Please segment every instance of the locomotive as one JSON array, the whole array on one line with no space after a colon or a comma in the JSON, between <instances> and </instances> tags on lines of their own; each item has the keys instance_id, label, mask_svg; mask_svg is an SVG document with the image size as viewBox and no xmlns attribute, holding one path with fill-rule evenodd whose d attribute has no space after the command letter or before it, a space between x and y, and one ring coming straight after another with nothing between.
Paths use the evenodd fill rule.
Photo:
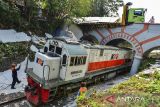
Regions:
<instances>
[{"instance_id":1,"label":"locomotive","mask_svg":"<svg viewBox=\"0 0 160 107\"><path fill-rule=\"evenodd\" d=\"M99 79L108 79L112 78L117 74L124 71L124 69L128 68L131 64L133 56L133 51L129 49L124 49L110 46L98 45L93 45L81 43L70 38L70 37L63 36L61 37L57 37L48 40L43 49L43 52L37 52L35 55L34 63L34 67L32 68L28 68L26 72L27 76L28 85L25 88L25 93L27 100L35 105L44 104L45 104L55 99L59 96L66 94L71 90L80 87L80 83L85 80L86 84L88 84L92 83Z\"/></svg>"}]
</instances>

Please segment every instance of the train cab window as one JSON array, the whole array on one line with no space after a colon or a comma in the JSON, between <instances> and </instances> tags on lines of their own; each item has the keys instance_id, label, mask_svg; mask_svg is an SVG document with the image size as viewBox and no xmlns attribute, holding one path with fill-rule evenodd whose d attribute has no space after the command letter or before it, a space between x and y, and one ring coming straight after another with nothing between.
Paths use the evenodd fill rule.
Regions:
<instances>
[{"instance_id":1,"label":"train cab window","mask_svg":"<svg viewBox=\"0 0 160 107\"><path fill-rule=\"evenodd\" d=\"M83 59L83 64L87 63L86 62L86 56L84 56Z\"/></svg>"},{"instance_id":2,"label":"train cab window","mask_svg":"<svg viewBox=\"0 0 160 107\"><path fill-rule=\"evenodd\" d=\"M114 54L111 55L111 60L114 59Z\"/></svg>"},{"instance_id":3,"label":"train cab window","mask_svg":"<svg viewBox=\"0 0 160 107\"><path fill-rule=\"evenodd\" d=\"M70 64L70 66L73 66L74 65L75 57L71 57Z\"/></svg>"},{"instance_id":4,"label":"train cab window","mask_svg":"<svg viewBox=\"0 0 160 107\"><path fill-rule=\"evenodd\" d=\"M82 56L78 57L71 57L70 64L70 66L74 66L83 65L86 63L86 56Z\"/></svg>"},{"instance_id":5,"label":"train cab window","mask_svg":"<svg viewBox=\"0 0 160 107\"><path fill-rule=\"evenodd\" d=\"M113 54L112 53L111 60L114 59L118 59L118 54Z\"/></svg>"},{"instance_id":6,"label":"train cab window","mask_svg":"<svg viewBox=\"0 0 160 107\"><path fill-rule=\"evenodd\" d=\"M78 65L78 56L77 58L76 56L74 65Z\"/></svg>"},{"instance_id":7,"label":"train cab window","mask_svg":"<svg viewBox=\"0 0 160 107\"><path fill-rule=\"evenodd\" d=\"M83 65L83 57L84 56L80 57L80 64Z\"/></svg>"},{"instance_id":8,"label":"train cab window","mask_svg":"<svg viewBox=\"0 0 160 107\"><path fill-rule=\"evenodd\" d=\"M65 55L63 55L62 65L65 66L66 66L67 58L67 56Z\"/></svg>"},{"instance_id":9,"label":"train cab window","mask_svg":"<svg viewBox=\"0 0 160 107\"><path fill-rule=\"evenodd\" d=\"M104 50L105 49L101 49L100 52L100 56L103 56Z\"/></svg>"},{"instance_id":10,"label":"train cab window","mask_svg":"<svg viewBox=\"0 0 160 107\"><path fill-rule=\"evenodd\" d=\"M48 52L48 48L46 47L44 47L44 51L45 53Z\"/></svg>"},{"instance_id":11,"label":"train cab window","mask_svg":"<svg viewBox=\"0 0 160 107\"><path fill-rule=\"evenodd\" d=\"M49 45L49 51L54 52L55 48L55 46L53 45Z\"/></svg>"},{"instance_id":12,"label":"train cab window","mask_svg":"<svg viewBox=\"0 0 160 107\"><path fill-rule=\"evenodd\" d=\"M58 47L56 47L56 53L60 55L61 55L62 51L62 48Z\"/></svg>"},{"instance_id":13,"label":"train cab window","mask_svg":"<svg viewBox=\"0 0 160 107\"><path fill-rule=\"evenodd\" d=\"M78 57L77 60L77 65L81 65L81 57Z\"/></svg>"}]
</instances>

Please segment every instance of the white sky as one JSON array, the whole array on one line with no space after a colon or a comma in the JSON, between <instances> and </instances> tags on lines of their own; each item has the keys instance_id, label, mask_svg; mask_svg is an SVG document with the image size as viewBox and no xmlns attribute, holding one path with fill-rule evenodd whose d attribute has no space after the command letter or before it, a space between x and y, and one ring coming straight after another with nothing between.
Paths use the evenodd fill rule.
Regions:
<instances>
[{"instance_id":1,"label":"white sky","mask_svg":"<svg viewBox=\"0 0 160 107\"><path fill-rule=\"evenodd\" d=\"M156 23L160 23L160 0L123 0L125 4L128 2L132 2L133 5L130 7L135 8L146 8L147 10L145 18L146 20L144 21L148 22L151 17L154 16L155 20ZM119 15L121 18L122 12L122 8L120 8L119 11Z\"/></svg>"}]
</instances>

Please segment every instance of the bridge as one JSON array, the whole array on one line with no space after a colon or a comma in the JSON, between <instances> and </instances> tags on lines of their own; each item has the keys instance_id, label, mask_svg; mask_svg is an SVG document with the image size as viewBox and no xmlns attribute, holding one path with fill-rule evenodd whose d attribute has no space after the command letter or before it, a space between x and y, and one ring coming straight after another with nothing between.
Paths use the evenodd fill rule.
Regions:
<instances>
[{"instance_id":1,"label":"bridge","mask_svg":"<svg viewBox=\"0 0 160 107\"><path fill-rule=\"evenodd\" d=\"M126 26L122 26L114 28L100 28L89 31L88 34L95 37L98 40L99 44L106 45L111 42L118 39L122 39L126 41L132 45L133 49L135 52L135 54L132 67L130 72L131 74L132 75L136 73L140 64L141 61L145 53L154 48L160 46L160 24L142 23L137 23Z\"/></svg>"}]
</instances>

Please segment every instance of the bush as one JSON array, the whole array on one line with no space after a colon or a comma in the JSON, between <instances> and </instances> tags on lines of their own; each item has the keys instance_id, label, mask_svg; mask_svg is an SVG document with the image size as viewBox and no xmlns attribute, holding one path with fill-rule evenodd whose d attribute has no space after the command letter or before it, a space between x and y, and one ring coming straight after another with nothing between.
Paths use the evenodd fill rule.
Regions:
<instances>
[{"instance_id":1,"label":"bush","mask_svg":"<svg viewBox=\"0 0 160 107\"><path fill-rule=\"evenodd\" d=\"M154 64L155 63L155 59L151 58L147 58L149 59L143 59L138 70L140 72L145 69L149 68L150 66L150 64Z\"/></svg>"},{"instance_id":2,"label":"bush","mask_svg":"<svg viewBox=\"0 0 160 107\"><path fill-rule=\"evenodd\" d=\"M22 19L20 15L20 11L18 7L14 4L13 3L2 0L0 0L0 14L1 12L0 19L0 23L4 25L5 26L11 26L12 28L16 28L16 27L21 25Z\"/></svg>"},{"instance_id":3,"label":"bush","mask_svg":"<svg viewBox=\"0 0 160 107\"><path fill-rule=\"evenodd\" d=\"M22 62L29 53L30 52L28 48L29 46L30 48L30 44L25 42L21 43L9 43L5 44L1 43L0 46L0 66L1 64L0 69L0 71L2 71L6 70L10 67L11 63L15 62L18 63Z\"/></svg>"}]
</instances>

